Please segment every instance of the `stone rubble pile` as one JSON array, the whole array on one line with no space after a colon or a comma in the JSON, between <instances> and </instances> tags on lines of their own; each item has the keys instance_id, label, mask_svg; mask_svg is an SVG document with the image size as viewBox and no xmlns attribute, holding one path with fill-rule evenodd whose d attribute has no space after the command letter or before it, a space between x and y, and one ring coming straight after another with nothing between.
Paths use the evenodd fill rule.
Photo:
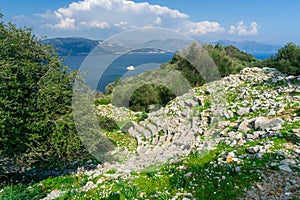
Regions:
<instances>
[{"instance_id":1,"label":"stone rubble pile","mask_svg":"<svg viewBox=\"0 0 300 200\"><path fill-rule=\"evenodd\" d=\"M129 174L132 170L137 171L153 164L179 158L180 156L187 155L193 151L203 152L214 149L217 144L223 143L233 147L264 138L267 141L248 148L240 155L236 152L223 152L213 165L221 165L230 161L241 163L245 157L253 157L262 158L263 154L272 151L273 142L267 139L281 135L284 125L298 122L300 117L291 111L299 109L300 99L300 89L299 84L300 76L288 76L279 72L275 69L269 68L245 68L238 74L229 76L222 79L191 90L190 92L171 101L167 106L148 114L148 118L141 122L131 121L124 134L129 134L136 138L138 145L134 155L121 163L104 163L95 170L84 172L91 177L96 177L101 175L109 169L115 169L116 173L109 176L114 177ZM300 144L292 144L293 153L283 152L285 160L279 163L270 163L270 165L278 166L280 171L294 173L296 168L300 169ZM110 105L100 106L98 108L98 115L104 115L118 120L133 119L134 113L124 108L116 108ZM95 184L90 183L82 189L94 188ZM294 131L300 138L300 128Z\"/></svg>"},{"instance_id":2,"label":"stone rubble pile","mask_svg":"<svg viewBox=\"0 0 300 200\"><path fill-rule=\"evenodd\" d=\"M291 83L297 81L299 77L286 76L275 69L269 68L246 68L236 75L231 75L213 83L192 90L188 93L175 99L171 102L167 106L149 114L146 120L139 122L131 122L131 126L128 130L128 133L135 137L138 143L138 146L136 151L137 155L126 161L124 165L118 166L117 169L121 172L141 169L154 163L166 161L171 158L175 158L181 155L187 155L195 148L199 151L212 149L217 144L222 141L231 146L242 145L247 142L259 139L272 137L280 135L280 131L284 122L293 122L300 119L296 116L292 116L286 109L287 106L293 107L298 101L300 104L300 97L292 94L300 92L299 85ZM227 96L226 106L218 107L218 112L215 112L214 107L218 102L211 97L215 96ZM123 113L118 109L118 114L109 116L118 120ZM211 105L204 109L206 102L210 102ZM230 100L231 95L235 97ZM219 91L221 87L221 94Z\"/></svg>"}]
</instances>

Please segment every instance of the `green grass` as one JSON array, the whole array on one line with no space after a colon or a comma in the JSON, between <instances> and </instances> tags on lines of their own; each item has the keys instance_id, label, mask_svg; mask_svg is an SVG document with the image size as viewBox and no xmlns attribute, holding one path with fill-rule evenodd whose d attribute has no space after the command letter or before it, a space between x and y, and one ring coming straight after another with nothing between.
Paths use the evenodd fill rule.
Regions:
<instances>
[{"instance_id":1,"label":"green grass","mask_svg":"<svg viewBox=\"0 0 300 200\"><path fill-rule=\"evenodd\" d=\"M158 132L158 136L164 136L165 134L163 130L161 130Z\"/></svg>"},{"instance_id":2,"label":"green grass","mask_svg":"<svg viewBox=\"0 0 300 200\"><path fill-rule=\"evenodd\" d=\"M127 149L129 151L133 151L135 150L137 146L137 142L135 138L129 134L120 132L121 131L115 130L114 131L106 132L105 135L110 139L116 143L118 147L123 147Z\"/></svg>"},{"instance_id":3,"label":"green grass","mask_svg":"<svg viewBox=\"0 0 300 200\"><path fill-rule=\"evenodd\" d=\"M168 163L151 166L139 172L132 172L128 178L107 179L103 183L99 184L98 187L86 192L75 190L85 185L89 179L85 176L78 177L71 175L54 178L49 178L39 183L28 185L8 185L0 195L0 199L36 199L42 198L55 189L61 190L66 192L60 199L170 199L178 193L188 193L188 196L181 196L180 198L186 197L188 198L197 197L197 199L235 199L244 195L244 190L248 188L255 182L260 180L259 174L254 171L258 169L263 170L272 162L278 162L283 158L274 153L265 153L262 158L244 158L242 163L238 164L234 162L231 162L220 165L214 166L222 152L229 152L235 150L238 155L245 154L245 149L249 147L262 144L269 139L261 139L261 140L250 142L242 146L236 147L231 147L225 144L221 144L211 151L197 152L185 157L174 163ZM289 141L290 135L284 135L281 137L275 137L270 139L273 143L273 151L281 149L283 144ZM116 170L113 169L106 172L106 174L114 174ZM101 177L91 180L95 183ZM235 168L240 167L240 172L236 172ZM272 170L278 170L276 166Z\"/></svg>"},{"instance_id":4,"label":"green grass","mask_svg":"<svg viewBox=\"0 0 300 200\"><path fill-rule=\"evenodd\" d=\"M204 101L204 105L202 106L199 105L198 108L198 112L201 112L210 108L211 108L211 101L209 99L205 99Z\"/></svg>"},{"instance_id":5,"label":"green grass","mask_svg":"<svg viewBox=\"0 0 300 200\"><path fill-rule=\"evenodd\" d=\"M41 183L29 184L9 185L5 187L2 193L0 193L0 199L14 199L12 200L22 199L27 200L40 199L44 197L49 193L54 190L71 191L84 186L88 180L88 177L85 175L76 176L74 175L66 175L68 176L64 176L53 178L49 178L45 180L40 182Z\"/></svg>"},{"instance_id":6,"label":"green grass","mask_svg":"<svg viewBox=\"0 0 300 200\"><path fill-rule=\"evenodd\" d=\"M135 121L139 122L142 121L143 121L148 118L148 114L145 112L141 112L143 113L139 113L135 114Z\"/></svg>"},{"instance_id":7,"label":"green grass","mask_svg":"<svg viewBox=\"0 0 300 200\"><path fill-rule=\"evenodd\" d=\"M238 93L229 93L228 91L227 97L228 98L226 98L228 103L234 102L238 95Z\"/></svg>"},{"instance_id":8,"label":"green grass","mask_svg":"<svg viewBox=\"0 0 300 200\"><path fill-rule=\"evenodd\" d=\"M227 118L225 119L232 122L235 121L239 119L239 116L235 115L232 117Z\"/></svg>"},{"instance_id":9,"label":"green grass","mask_svg":"<svg viewBox=\"0 0 300 200\"><path fill-rule=\"evenodd\" d=\"M285 123L283 126L283 128L280 132L285 136L289 136L294 135L296 134L293 134L293 129L299 129L300 127L300 121L296 121L296 122L289 123Z\"/></svg>"},{"instance_id":10,"label":"green grass","mask_svg":"<svg viewBox=\"0 0 300 200\"><path fill-rule=\"evenodd\" d=\"M114 169L110 169L112 170L108 170L108 171L104 173L109 174L115 174L116 172L116 170Z\"/></svg>"}]
</instances>

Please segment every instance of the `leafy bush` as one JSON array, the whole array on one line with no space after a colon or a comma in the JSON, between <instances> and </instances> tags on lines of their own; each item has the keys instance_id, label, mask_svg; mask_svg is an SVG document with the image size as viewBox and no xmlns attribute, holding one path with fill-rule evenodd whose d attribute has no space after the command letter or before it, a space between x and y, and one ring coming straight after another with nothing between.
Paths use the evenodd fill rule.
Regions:
<instances>
[{"instance_id":1,"label":"leafy bush","mask_svg":"<svg viewBox=\"0 0 300 200\"><path fill-rule=\"evenodd\" d=\"M300 47L296 45L293 43L288 43L288 44L283 47L284 48L279 49L277 54L269 59L267 59L263 62L263 66L271 67L275 67L275 68L283 73L291 75L300 75Z\"/></svg>"},{"instance_id":2,"label":"leafy bush","mask_svg":"<svg viewBox=\"0 0 300 200\"><path fill-rule=\"evenodd\" d=\"M236 59L240 61L251 62L255 62L256 60L253 56L245 52L241 51L237 48L231 45L230 45L226 47L224 47L224 51L225 50L227 56L232 57L230 58Z\"/></svg>"},{"instance_id":3,"label":"leafy bush","mask_svg":"<svg viewBox=\"0 0 300 200\"><path fill-rule=\"evenodd\" d=\"M145 112L141 112L143 113L139 113L135 115L137 123L138 122L143 121L148 118L148 114Z\"/></svg>"},{"instance_id":4,"label":"leafy bush","mask_svg":"<svg viewBox=\"0 0 300 200\"><path fill-rule=\"evenodd\" d=\"M106 97L95 100L95 104L96 106L101 105L107 105L111 103L111 101L109 97L107 95Z\"/></svg>"},{"instance_id":5,"label":"leafy bush","mask_svg":"<svg viewBox=\"0 0 300 200\"><path fill-rule=\"evenodd\" d=\"M51 46L40 43L39 39L32 35L31 30L27 28L18 28L11 23L7 24L0 22L0 28L0 128L0 152L9 156L19 156L24 158L29 164L35 160L46 161L53 160L70 159L82 153L84 150L79 138L77 135L72 117L72 87L77 73L62 65L61 61Z\"/></svg>"},{"instance_id":6,"label":"leafy bush","mask_svg":"<svg viewBox=\"0 0 300 200\"><path fill-rule=\"evenodd\" d=\"M118 129L119 129L117 122L113 119L105 116L99 116L99 124L101 128L107 131L112 131Z\"/></svg>"},{"instance_id":7,"label":"leafy bush","mask_svg":"<svg viewBox=\"0 0 300 200\"><path fill-rule=\"evenodd\" d=\"M229 75L239 73L239 71L246 67L251 67L253 63L257 60L251 55L241 51L233 46L224 47L218 43L216 46L210 45L204 45L201 47L196 44L198 43L192 43L189 47L183 50L184 57L187 58L203 56L201 53L203 54L201 50L202 49L206 50L209 55L216 66L222 78ZM176 52L170 64L177 66L174 68L181 71L184 77L189 81L192 86L199 86L204 84L205 82L201 74L194 66L181 56L182 53ZM163 67L168 67L167 65Z\"/></svg>"}]
</instances>

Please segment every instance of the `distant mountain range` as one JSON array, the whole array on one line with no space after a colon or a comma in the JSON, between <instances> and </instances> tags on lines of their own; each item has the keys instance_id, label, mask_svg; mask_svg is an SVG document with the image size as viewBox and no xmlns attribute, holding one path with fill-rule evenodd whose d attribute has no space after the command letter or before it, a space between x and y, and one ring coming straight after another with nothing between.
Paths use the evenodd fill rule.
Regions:
<instances>
[{"instance_id":1,"label":"distant mountain range","mask_svg":"<svg viewBox=\"0 0 300 200\"><path fill-rule=\"evenodd\" d=\"M96 40L92 40L84 38L54 38L52 39L46 39L42 41L43 43L51 45L57 50L59 55L61 56L76 55L86 55L90 52L96 47L98 46L101 41Z\"/></svg>"},{"instance_id":2,"label":"distant mountain range","mask_svg":"<svg viewBox=\"0 0 300 200\"><path fill-rule=\"evenodd\" d=\"M224 46L227 46L232 45L236 47L242 51L244 51L251 54L262 54L269 53L267 54L277 53L278 49L282 47L283 46L277 45L271 45L257 42L253 41L238 41L224 40L220 40L212 43L213 44L220 44Z\"/></svg>"},{"instance_id":3,"label":"distant mountain range","mask_svg":"<svg viewBox=\"0 0 300 200\"><path fill-rule=\"evenodd\" d=\"M66 56L70 55L72 56L87 55L97 46L103 42L100 40L94 40L83 38L55 38L51 39L46 39L41 42L54 46L60 56ZM236 41L224 40L220 40L215 42L208 42L214 44L220 44L224 46L232 45L238 48L242 51L252 54L275 54L281 46L271 45L257 42L253 41ZM181 46L183 44L187 44L187 41L183 41L174 39L169 39L165 40L154 40L145 42L144 45L149 49L145 50L134 50L133 53L143 53L147 52L156 53L163 53L166 51L156 49L154 48L152 49L148 47L161 45L167 48L172 48ZM131 50L124 47L116 44L112 44L108 43L105 47L98 47L95 53L103 54L106 53L116 53L116 54L127 51Z\"/></svg>"}]
</instances>

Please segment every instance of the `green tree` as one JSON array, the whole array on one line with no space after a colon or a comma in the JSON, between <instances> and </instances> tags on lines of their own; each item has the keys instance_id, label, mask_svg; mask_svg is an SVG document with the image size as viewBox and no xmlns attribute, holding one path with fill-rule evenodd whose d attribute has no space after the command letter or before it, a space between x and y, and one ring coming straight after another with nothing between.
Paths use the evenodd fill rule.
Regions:
<instances>
[{"instance_id":1,"label":"green tree","mask_svg":"<svg viewBox=\"0 0 300 200\"><path fill-rule=\"evenodd\" d=\"M39 39L32 34L30 28L17 28L14 24L1 22L0 25L0 127L0 152L10 156L21 156L27 159L28 163L34 160L68 159L79 154L83 151L83 147L77 135L72 117L72 87L77 73L62 65L61 61L55 52L52 47L41 43Z\"/></svg>"},{"instance_id":2,"label":"green tree","mask_svg":"<svg viewBox=\"0 0 300 200\"><path fill-rule=\"evenodd\" d=\"M295 75L299 75L300 73L300 47L296 45L293 43L287 43L283 48L279 49L277 54L269 59L265 60L263 64L266 66L270 67L274 67L280 71L287 74Z\"/></svg>"},{"instance_id":3,"label":"green tree","mask_svg":"<svg viewBox=\"0 0 300 200\"><path fill-rule=\"evenodd\" d=\"M224 49L226 53L226 55L232 58L239 60L239 61L252 62L256 61L256 59L251 55L245 52L241 51L237 48L231 45L228 46L224 48Z\"/></svg>"}]
</instances>

